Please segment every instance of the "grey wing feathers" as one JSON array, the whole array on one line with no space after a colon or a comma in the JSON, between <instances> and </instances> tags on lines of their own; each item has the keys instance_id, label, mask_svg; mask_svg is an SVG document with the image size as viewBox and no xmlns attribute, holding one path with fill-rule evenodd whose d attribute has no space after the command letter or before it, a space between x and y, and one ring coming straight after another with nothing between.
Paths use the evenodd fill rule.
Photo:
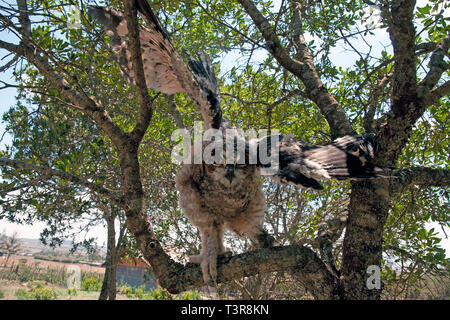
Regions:
<instances>
[{"instance_id":1,"label":"grey wing feathers","mask_svg":"<svg viewBox=\"0 0 450 320\"><path fill-rule=\"evenodd\" d=\"M347 136L340 138L325 146L310 146L304 145L298 140L289 135L287 136L280 135L278 147L279 165L278 172L272 178L277 181L283 183L287 183L308 188L324 189L317 180L326 179L371 178L379 177L383 177L384 169L373 165L373 161L376 150L376 143L373 135L365 134L361 136ZM267 139L262 139L261 142L267 143Z\"/></svg>"},{"instance_id":2,"label":"grey wing feathers","mask_svg":"<svg viewBox=\"0 0 450 320\"><path fill-rule=\"evenodd\" d=\"M173 94L179 92L186 92L197 104L207 127L219 128L221 120L221 113L218 95L217 82L209 59L198 60L198 66L203 65L208 76L198 73L196 69L191 72L171 43L167 34L160 25L156 16L152 11L146 0L136 0L135 3L139 12L143 16L148 28L140 27L140 39L145 78L148 87L167 94ZM118 59L120 69L129 82L134 82L133 70L130 59L130 53L127 42L127 25L122 13L108 8L93 6L88 7L88 13L104 26L107 34L111 39L112 45Z\"/></svg>"},{"instance_id":3,"label":"grey wing feathers","mask_svg":"<svg viewBox=\"0 0 450 320\"><path fill-rule=\"evenodd\" d=\"M386 177L386 169L375 165L373 163L377 149L377 145L373 134L364 134L361 136L345 136L334 141L330 144L322 147L305 151L305 156L309 159L321 165L327 173L330 178L338 179L359 178L363 178Z\"/></svg>"},{"instance_id":4,"label":"grey wing feathers","mask_svg":"<svg viewBox=\"0 0 450 320\"><path fill-rule=\"evenodd\" d=\"M216 129L221 126L222 118L222 114L218 94L219 90L217 80L215 74L214 69L210 60L206 55L202 53L198 54L198 58L197 60L192 57L189 52L185 51L188 61L189 66L195 75L197 82L200 86L205 94L209 104L209 110L207 115L210 119L211 127Z\"/></svg>"},{"instance_id":5,"label":"grey wing feathers","mask_svg":"<svg viewBox=\"0 0 450 320\"><path fill-rule=\"evenodd\" d=\"M147 1L148 0L136 0L135 3L138 11L142 14L145 21L149 27L150 28L152 28L159 33L161 33L166 39L170 41L168 35L166 31L160 24L157 17L156 17Z\"/></svg>"}]
</instances>

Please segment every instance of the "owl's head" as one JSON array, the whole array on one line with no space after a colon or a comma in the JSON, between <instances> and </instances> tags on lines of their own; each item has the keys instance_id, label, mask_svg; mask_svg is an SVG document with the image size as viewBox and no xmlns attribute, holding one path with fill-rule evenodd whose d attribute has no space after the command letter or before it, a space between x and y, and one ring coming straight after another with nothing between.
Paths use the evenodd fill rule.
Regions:
<instances>
[{"instance_id":1,"label":"owl's head","mask_svg":"<svg viewBox=\"0 0 450 320\"><path fill-rule=\"evenodd\" d=\"M258 169L255 165L229 164L204 164L204 169L209 178L217 182L221 185L226 186L232 186L236 185L249 178L253 178L256 173Z\"/></svg>"},{"instance_id":2,"label":"owl's head","mask_svg":"<svg viewBox=\"0 0 450 320\"><path fill-rule=\"evenodd\" d=\"M228 128L223 128L220 137L216 137L204 148L203 159L206 173L216 181L217 181L224 185L230 185L255 174L256 165L250 165L248 159L248 141L240 131Z\"/></svg>"}]
</instances>

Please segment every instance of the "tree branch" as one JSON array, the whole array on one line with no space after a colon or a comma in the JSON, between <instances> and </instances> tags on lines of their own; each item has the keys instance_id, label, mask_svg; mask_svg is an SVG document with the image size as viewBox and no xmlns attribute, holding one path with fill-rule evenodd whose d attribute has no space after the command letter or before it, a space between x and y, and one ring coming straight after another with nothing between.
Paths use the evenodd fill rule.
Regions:
<instances>
[{"instance_id":1,"label":"tree branch","mask_svg":"<svg viewBox=\"0 0 450 320\"><path fill-rule=\"evenodd\" d=\"M54 169L46 166L30 164L19 160L15 160L3 157L0 157L0 166L9 167L16 169L28 170L33 171L39 172L49 177L54 176L73 183L87 188L96 193L106 197L112 201L118 206L124 208L124 201L120 195L99 185L79 177L73 175L58 169Z\"/></svg>"},{"instance_id":2,"label":"tree branch","mask_svg":"<svg viewBox=\"0 0 450 320\"><path fill-rule=\"evenodd\" d=\"M19 60L19 55L15 54L13 58L8 62L4 65L0 67L0 72L2 72L8 69Z\"/></svg>"},{"instance_id":3,"label":"tree branch","mask_svg":"<svg viewBox=\"0 0 450 320\"><path fill-rule=\"evenodd\" d=\"M390 8L383 7L389 28L389 34L393 46L395 62L392 83L392 110L394 114L399 115L405 114L405 109L409 107L409 101L414 101L417 95L416 66L417 58L415 52L415 31L413 23L415 0L395 0L391 3Z\"/></svg>"},{"instance_id":4,"label":"tree branch","mask_svg":"<svg viewBox=\"0 0 450 320\"><path fill-rule=\"evenodd\" d=\"M425 105L429 106L435 104L442 98L446 96L450 95L450 81L447 81L442 85L431 90L424 101Z\"/></svg>"},{"instance_id":5,"label":"tree branch","mask_svg":"<svg viewBox=\"0 0 450 320\"><path fill-rule=\"evenodd\" d=\"M299 89L295 89L293 90L289 90L283 97L278 100L271 103L268 102L264 100L259 100L247 101L235 95L223 92L221 92L222 97L223 96L227 96L235 99L244 104L250 105L255 104L262 104L266 106L270 109L272 109L282 103L298 96L303 96L301 97L309 98L310 97L306 93Z\"/></svg>"},{"instance_id":6,"label":"tree branch","mask_svg":"<svg viewBox=\"0 0 450 320\"><path fill-rule=\"evenodd\" d=\"M52 66L47 58L43 53L43 49L35 46L32 40L25 34L21 40L21 44L17 45L0 40L0 47L16 54L24 57L40 71L63 97L68 100L81 111L88 116L104 130L108 135L116 146L121 145L126 145L129 141L124 133L112 120L102 106L96 103L83 91L78 91L56 70ZM27 8L21 12L22 21L27 21Z\"/></svg>"},{"instance_id":7,"label":"tree branch","mask_svg":"<svg viewBox=\"0 0 450 320\"><path fill-rule=\"evenodd\" d=\"M168 103L170 111L170 113L174 119L176 123L178 128L184 128L186 127L183 121L181 113L180 113L176 104L174 95L166 95L166 99Z\"/></svg>"},{"instance_id":8,"label":"tree branch","mask_svg":"<svg viewBox=\"0 0 450 320\"><path fill-rule=\"evenodd\" d=\"M319 231L318 229L319 234L317 240L320 249L320 253L322 260L326 262L330 269L336 277L339 277L340 272L337 268L334 256L332 251L333 249L333 233L329 229L326 223L322 223L324 224L319 225ZM345 224L345 219L341 225L339 235L344 228Z\"/></svg>"},{"instance_id":9,"label":"tree branch","mask_svg":"<svg viewBox=\"0 0 450 320\"><path fill-rule=\"evenodd\" d=\"M288 52L282 45L277 35L263 15L259 11L255 5L251 0L239 0L239 2L252 19L255 24L262 34L266 42L267 49L281 65L301 80L304 84L311 100L316 103L329 124L331 131L332 138L354 133L349 120L344 111L337 101L328 91L321 81L319 76L314 66L313 58L307 47L301 31L301 15L300 4L298 3L295 9L294 22L296 40L294 41L297 45L298 59L291 58Z\"/></svg>"},{"instance_id":10,"label":"tree branch","mask_svg":"<svg viewBox=\"0 0 450 320\"><path fill-rule=\"evenodd\" d=\"M450 169L438 169L426 167L412 167L410 168L400 169L394 170L392 174L393 178L390 184L390 190L391 194L402 192L406 188L410 186L415 185L425 187L446 187L450 186Z\"/></svg>"},{"instance_id":11,"label":"tree branch","mask_svg":"<svg viewBox=\"0 0 450 320\"><path fill-rule=\"evenodd\" d=\"M423 80L419 84L418 92L419 96L427 100L427 95L431 92L433 87L437 84L445 70L449 69L449 64L444 62L444 58L448 53L450 46L450 34L448 34L437 46L433 52L430 59L429 66L430 67L429 71Z\"/></svg>"},{"instance_id":12,"label":"tree branch","mask_svg":"<svg viewBox=\"0 0 450 320\"><path fill-rule=\"evenodd\" d=\"M4 49L10 52L14 52L17 56L23 56L24 54L24 49L22 46L13 44L2 40L0 40L0 48Z\"/></svg>"},{"instance_id":13,"label":"tree branch","mask_svg":"<svg viewBox=\"0 0 450 320\"><path fill-rule=\"evenodd\" d=\"M408 252L408 251L396 246L390 245L386 245L382 247L384 251L393 251L402 256L415 262L416 263L422 265L419 267L423 268L427 268L428 270L438 274L443 274L447 275L446 271L445 270L438 267L436 265L426 261L421 258L420 255Z\"/></svg>"},{"instance_id":14,"label":"tree branch","mask_svg":"<svg viewBox=\"0 0 450 320\"><path fill-rule=\"evenodd\" d=\"M31 36L31 20L30 22L27 6L26 0L17 0L17 3L19 11L19 21L21 25L22 29L21 30L23 35L26 36Z\"/></svg>"},{"instance_id":15,"label":"tree branch","mask_svg":"<svg viewBox=\"0 0 450 320\"><path fill-rule=\"evenodd\" d=\"M33 186L44 180L48 179L51 176L45 175L41 175L43 176L38 177L20 185L7 189L0 190L0 195L4 196L8 194L9 193L25 188Z\"/></svg>"},{"instance_id":16,"label":"tree branch","mask_svg":"<svg viewBox=\"0 0 450 320\"><path fill-rule=\"evenodd\" d=\"M218 261L218 271L217 284L258 274L280 271L289 271L294 272L307 289L315 298L322 299L331 299L335 298L337 292L338 282L337 278L330 273L324 264L311 249L300 246L286 246L261 249L240 254L232 257L226 261ZM173 293L177 293L204 285L200 267L193 264L182 265L172 261L170 268L169 273L161 277L157 275L161 285Z\"/></svg>"},{"instance_id":17,"label":"tree branch","mask_svg":"<svg viewBox=\"0 0 450 320\"><path fill-rule=\"evenodd\" d=\"M127 144L128 140L122 130L116 125L102 106L96 103L84 93L80 93L67 82L62 75L57 72L49 63L45 58L35 51L33 47L26 45L23 54L29 62L35 65L39 70L61 94L65 98L80 109L84 113L92 119L108 135L116 146Z\"/></svg>"},{"instance_id":18,"label":"tree branch","mask_svg":"<svg viewBox=\"0 0 450 320\"><path fill-rule=\"evenodd\" d=\"M144 135L150 123L153 114L152 101L149 95L144 72L142 59L140 38L139 33L139 27L137 19L137 10L135 0L126 0L124 3L124 16L127 22L128 38L128 43L131 54L130 60L131 60L135 77L135 83L137 87L140 99L141 110L139 119L131 134L133 140L139 142Z\"/></svg>"},{"instance_id":19,"label":"tree branch","mask_svg":"<svg viewBox=\"0 0 450 320\"><path fill-rule=\"evenodd\" d=\"M415 33L413 21L415 0L395 0L389 5L383 5L382 10L389 26L389 33L394 49L394 71L392 79L391 109L386 115L386 123L380 127L378 138L380 149L378 153L378 163L385 166L394 166L401 151L408 141L413 125L424 113L429 103L433 103L438 96L429 97L430 91L440 78L444 70L442 66L444 57L450 45L450 36L446 37L435 49L430 60L430 71L421 83L417 85L416 70L417 56L415 52Z\"/></svg>"},{"instance_id":20,"label":"tree branch","mask_svg":"<svg viewBox=\"0 0 450 320\"><path fill-rule=\"evenodd\" d=\"M371 132L375 132L376 128L376 124L374 120L375 115L378 105L379 99L382 94L392 75L391 73L386 75L381 79L379 79L376 85L372 90L372 92L368 101L369 108L364 117L363 122L363 126L366 132L370 133Z\"/></svg>"}]
</instances>

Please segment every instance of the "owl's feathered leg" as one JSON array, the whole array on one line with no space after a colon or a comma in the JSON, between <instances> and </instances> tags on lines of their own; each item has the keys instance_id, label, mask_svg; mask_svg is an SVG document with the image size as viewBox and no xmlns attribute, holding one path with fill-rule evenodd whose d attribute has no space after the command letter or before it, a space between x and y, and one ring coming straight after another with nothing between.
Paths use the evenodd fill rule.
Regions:
<instances>
[{"instance_id":1,"label":"owl's feathered leg","mask_svg":"<svg viewBox=\"0 0 450 320\"><path fill-rule=\"evenodd\" d=\"M224 258L228 258L232 256L232 254L231 249L224 246L224 225L222 225L224 224L220 225L219 234L219 250L218 257L219 259Z\"/></svg>"},{"instance_id":2,"label":"owl's feathered leg","mask_svg":"<svg viewBox=\"0 0 450 320\"><path fill-rule=\"evenodd\" d=\"M241 223L244 222L240 219L228 223L230 229L239 235L247 237L255 244L261 247L266 248L272 247L274 242L274 238L263 228L261 224L253 223L249 224Z\"/></svg>"},{"instance_id":3,"label":"owl's feathered leg","mask_svg":"<svg viewBox=\"0 0 450 320\"><path fill-rule=\"evenodd\" d=\"M199 226L199 230L201 235L202 245L201 251L199 255L189 257L189 262L200 264L202 270L203 278L206 283L215 282L217 275L217 259L219 255L225 253L225 249L223 245L223 225L214 223L214 224L206 226Z\"/></svg>"},{"instance_id":4,"label":"owl's feathered leg","mask_svg":"<svg viewBox=\"0 0 450 320\"><path fill-rule=\"evenodd\" d=\"M226 221L226 227L230 229L239 235L250 238L254 243L264 248L273 246L274 239L263 227L264 214L266 207L262 193L255 197L244 212L237 217Z\"/></svg>"},{"instance_id":5,"label":"owl's feathered leg","mask_svg":"<svg viewBox=\"0 0 450 320\"><path fill-rule=\"evenodd\" d=\"M192 256L188 259L192 263L200 264L202 271L205 284L215 280L217 276L217 260L218 256L227 254L227 250L223 244L224 224L201 205L202 201L202 196L199 192L196 183L202 173L201 166L194 166L184 166L180 171L175 178L176 186L179 192L179 202L185 215L193 225L199 229L202 243L201 251L199 255Z\"/></svg>"}]
</instances>

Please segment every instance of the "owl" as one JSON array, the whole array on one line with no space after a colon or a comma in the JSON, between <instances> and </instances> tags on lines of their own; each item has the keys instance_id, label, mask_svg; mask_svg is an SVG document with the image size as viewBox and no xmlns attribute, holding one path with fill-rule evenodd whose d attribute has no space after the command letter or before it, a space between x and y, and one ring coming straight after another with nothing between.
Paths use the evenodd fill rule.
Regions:
<instances>
[{"instance_id":1,"label":"owl","mask_svg":"<svg viewBox=\"0 0 450 320\"><path fill-rule=\"evenodd\" d=\"M262 186L261 171L271 165L272 173L269 177L279 183L320 190L323 188L318 180L327 179L371 178L382 175L383 169L372 165L377 148L375 137L369 134L358 136L345 136L323 146L307 146L291 135L276 134L256 139L250 139L240 134L230 136L226 134L227 130L232 129L222 115L218 85L212 64L206 55L199 53L196 59L187 53L187 64L175 49L146 0L135 0L137 9L146 23L146 27L141 26L139 31L142 57L147 87L169 94L184 92L195 101L203 118L205 129L214 129L222 133L222 140L217 145L222 144L222 148L208 148L204 146L201 151L209 156L199 162L193 161L196 152L192 151L190 161L184 163L175 178L176 187L179 193L179 203L184 214L193 225L198 228L201 238L200 254L190 257L190 262L200 265L205 283L214 283L217 276L217 258L231 256L231 250L224 246L224 231L229 230L243 237L247 237L262 247L269 247L273 245L274 240L263 227L266 204ZM121 12L98 6L91 6L88 10L89 14L102 24L110 37L121 71L130 83L134 82L133 70L130 59L131 55L127 43L127 24ZM274 166L266 161L262 161L261 154L265 154L277 160ZM237 146L243 146L243 152L237 152ZM244 158L237 158L238 153Z\"/></svg>"}]
</instances>

